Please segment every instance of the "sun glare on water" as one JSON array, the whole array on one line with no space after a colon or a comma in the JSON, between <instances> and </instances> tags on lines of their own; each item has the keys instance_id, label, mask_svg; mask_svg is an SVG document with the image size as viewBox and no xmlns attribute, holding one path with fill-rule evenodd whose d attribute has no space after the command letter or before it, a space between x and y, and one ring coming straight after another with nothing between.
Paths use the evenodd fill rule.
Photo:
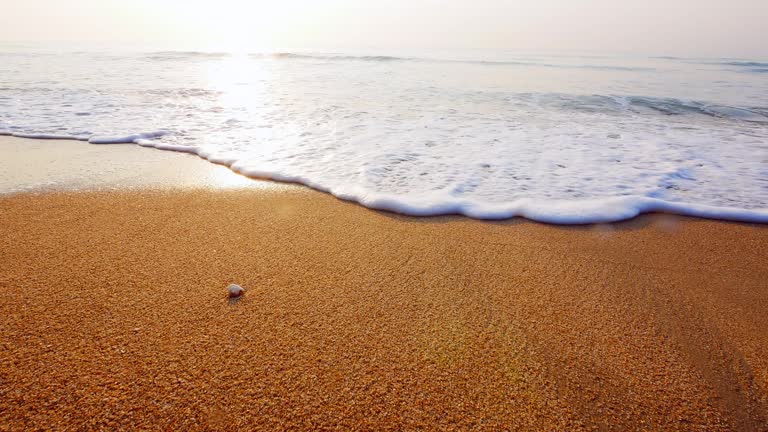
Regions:
<instances>
[{"instance_id":1,"label":"sun glare on water","mask_svg":"<svg viewBox=\"0 0 768 432\"><path fill-rule=\"evenodd\" d=\"M265 91L265 86L269 78L269 70L258 65L245 50L231 50L229 56L217 62L210 62L206 72L211 88L220 92L223 105L230 110L235 110L241 107L247 107L255 104L264 103L263 99Z\"/></svg>"}]
</instances>

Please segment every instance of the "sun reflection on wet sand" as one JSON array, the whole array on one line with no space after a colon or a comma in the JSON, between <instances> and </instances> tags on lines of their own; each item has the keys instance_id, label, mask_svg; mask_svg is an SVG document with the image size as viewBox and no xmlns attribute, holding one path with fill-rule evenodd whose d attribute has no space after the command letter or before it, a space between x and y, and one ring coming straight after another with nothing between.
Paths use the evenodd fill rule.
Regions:
<instances>
[{"instance_id":1,"label":"sun reflection on wet sand","mask_svg":"<svg viewBox=\"0 0 768 432\"><path fill-rule=\"evenodd\" d=\"M131 145L119 145L99 146L77 141L62 140L58 141L27 139L0 136L0 194L36 190L73 190L149 188L157 189L176 188L251 189L270 190L284 190L299 186L243 176L222 165L214 164L196 156L180 153L163 151Z\"/></svg>"}]
</instances>

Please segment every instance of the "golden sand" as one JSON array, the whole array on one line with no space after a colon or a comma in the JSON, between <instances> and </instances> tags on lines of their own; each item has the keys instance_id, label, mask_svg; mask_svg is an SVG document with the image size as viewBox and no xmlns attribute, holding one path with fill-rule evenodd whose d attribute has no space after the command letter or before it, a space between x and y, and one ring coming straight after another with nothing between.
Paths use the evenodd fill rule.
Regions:
<instances>
[{"instance_id":1,"label":"golden sand","mask_svg":"<svg viewBox=\"0 0 768 432\"><path fill-rule=\"evenodd\" d=\"M47 429L289 429L497 429L768 430L768 227L665 216L646 216L627 223L584 227L557 227L522 221L490 223L452 217L415 219L373 211L314 192L297 189L279 192L248 191L102 192L22 195L0 198L0 430ZM226 289L229 283L239 283L248 290L240 301L229 302Z\"/></svg>"}]
</instances>

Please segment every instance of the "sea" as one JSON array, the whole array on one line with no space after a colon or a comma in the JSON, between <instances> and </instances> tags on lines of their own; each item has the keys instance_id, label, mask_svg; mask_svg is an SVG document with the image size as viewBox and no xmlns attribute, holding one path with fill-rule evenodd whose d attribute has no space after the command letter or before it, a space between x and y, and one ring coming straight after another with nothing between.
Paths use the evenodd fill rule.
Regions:
<instances>
[{"instance_id":1,"label":"sea","mask_svg":"<svg viewBox=\"0 0 768 432\"><path fill-rule=\"evenodd\" d=\"M117 49L70 50L19 45L0 47L0 134L20 137L82 140L84 145L130 144L193 154L253 178L300 183L371 208L418 216L460 214L479 219L502 219L520 216L547 223L568 224L610 222L658 211L709 218L768 223L768 60L744 58L699 58L563 52L360 52L313 50L238 52Z\"/></svg>"}]
</instances>

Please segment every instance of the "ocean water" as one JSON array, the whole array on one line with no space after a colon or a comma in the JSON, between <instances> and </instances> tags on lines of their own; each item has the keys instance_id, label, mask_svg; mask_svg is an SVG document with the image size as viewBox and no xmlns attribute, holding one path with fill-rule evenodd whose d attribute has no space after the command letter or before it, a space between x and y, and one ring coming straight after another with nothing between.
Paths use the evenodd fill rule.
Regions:
<instances>
[{"instance_id":1,"label":"ocean water","mask_svg":"<svg viewBox=\"0 0 768 432\"><path fill-rule=\"evenodd\" d=\"M496 219L520 216L551 223L606 222L630 218L642 212L663 211L705 217L768 223L768 62L757 59L709 59L549 53L330 53L324 52L236 53L192 51L67 51L17 47L0 50L0 133L24 137L73 138L96 144L127 143L192 153L250 176L302 183L369 207L414 215L461 214L477 218Z\"/></svg>"}]
</instances>

